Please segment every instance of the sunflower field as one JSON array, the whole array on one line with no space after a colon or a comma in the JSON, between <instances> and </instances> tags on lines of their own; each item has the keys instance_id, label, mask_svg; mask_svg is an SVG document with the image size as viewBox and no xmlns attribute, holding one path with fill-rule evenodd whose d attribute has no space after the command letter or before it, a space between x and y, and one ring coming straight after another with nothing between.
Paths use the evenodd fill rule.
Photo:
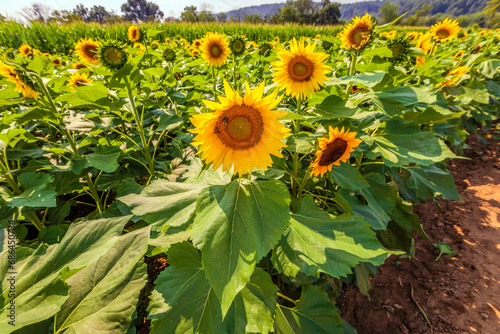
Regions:
<instances>
[{"instance_id":1,"label":"sunflower field","mask_svg":"<svg viewBox=\"0 0 500 334\"><path fill-rule=\"evenodd\" d=\"M302 30L279 28L279 34L251 32L251 27L190 31L186 27L143 25L127 27L120 36L97 36L66 26L75 38L59 41L56 35L41 39L24 32L18 42L8 38L11 25L0 24L0 120L0 274L3 289L0 301L0 333L355 333L355 329L340 317L335 303L340 286L353 283L368 296L369 280L389 256L414 257L413 232L427 237L412 206L433 199L460 200L446 160L461 157L467 137L489 127L500 112L500 31L461 29L456 21L446 20L430 28L410 29L376 25L368 14L342 27ZM152 258L164 260L165 268L153 279L148 264Z\"/></svg>"}]
</instances>

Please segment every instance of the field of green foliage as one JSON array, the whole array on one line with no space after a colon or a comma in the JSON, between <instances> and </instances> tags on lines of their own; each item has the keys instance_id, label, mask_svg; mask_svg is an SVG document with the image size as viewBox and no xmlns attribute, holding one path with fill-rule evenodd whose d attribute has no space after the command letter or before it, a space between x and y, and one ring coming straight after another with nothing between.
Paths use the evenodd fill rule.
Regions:
<instances>
[{"instance_id":1,"label":"field of green foliage","mask_svg":"<svg viewBox=\"0 0 500 334\"><path fill-rule=\"evenodd\" d=\"M467 137L489 128L500 112L500 31L463 29L449 19L427 29L392 28L391 24L376 27L368 14L342 27L153 24L131 26L0 24L0 275L2 287L0 302L0 333L321 333L356 333L340 316L334 301L342 284L353 284L368 295L369 279L390 255L414 257L413 231L427 237L412 206L430 199L460 200L453 178L446 169L447 160L461 157ZM146 263L150 257L164 258L168 266L151 282Z\"/></svg>"}]
</instances>

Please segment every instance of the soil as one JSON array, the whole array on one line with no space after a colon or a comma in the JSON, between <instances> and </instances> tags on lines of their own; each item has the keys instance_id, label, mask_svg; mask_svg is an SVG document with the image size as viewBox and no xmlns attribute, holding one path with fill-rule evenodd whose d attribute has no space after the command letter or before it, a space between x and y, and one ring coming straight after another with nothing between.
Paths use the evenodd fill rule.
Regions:
<instances>
[{"instance_id":1,"label":"soil","mask_svg":"<svg viewBox=\"0 0 500 334\"><path fill-rule=\"evenodd\" d=\"M415 232L415 257L408 260L392 256L379 268L377 276L371 279L370 301L354 285L344 287L338 303L342 317L355 327L359 334L372 333L474 333L494 334L500 332L500 144L500 130L491 130L487 136L488 146L479 144L474 135L467 140L471 148L464 153L470 160L452 160L448 166L463 201L439 200L439 206L431 200L415 207L415 212L420 216L421 222L430 240L426 240ZM445 242L458 254L454 257L445 254L436 262L439 251L432 245Z\"/></svg>"}]
</instances>

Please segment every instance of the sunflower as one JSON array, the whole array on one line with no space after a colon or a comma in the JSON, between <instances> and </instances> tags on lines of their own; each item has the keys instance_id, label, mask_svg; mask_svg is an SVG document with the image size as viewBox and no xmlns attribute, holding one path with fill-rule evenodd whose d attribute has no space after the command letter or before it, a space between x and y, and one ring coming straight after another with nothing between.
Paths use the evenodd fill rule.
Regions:
<instances>
[{"instance_id":1,"label":"sunflower","mask_svg":"<svg viewBox=\"0 0 500 334\"><path fill-rule=\"evenodd\" d=\"M192 47L196 48L200 48L202 44L203 40L202 42L202 39L197 39L193 41L192 46Z\"/></svg>"},{"instance_id":2,"label":"sunflower","mask_svg":"<svg viewBox=\"0 0 500 334\"><path fill-rule=\"evenodd\" d=\"M410 41L410 40L403 36L400 36L395 38L388 41L387 46L392 52L392 60L394 61L398 61L403 59L409 55L411 46Z\"/></svg>"},{"instance_id":3,"label":"sunflower","mask_svg":"<svg viewBox=\"0 0 500 334\"><path fill-rule=\"evenodd\" d=\"M348 49L354 48L352 49L358 50L364 47L370 40L373 28L372 17L371 15L367 13L362 18L356 17L354 18L352 23L348 24L338 35L342 41L341 47Z\"/></svg>"},{"instance_id":4,"label":"sunflower","mask_svg":"<svg viewBox=\"0 0 500 334\"><path fill-rule=\"evenodd\" d=\"M165 40L166 45L167 44L171 43L171 39L167 37Z\"/></svg>"},{"instance_id":5,"label":"sunflower","mask_svg":"<svg viewBox=\"0 0 500 334\"><path fill-rule=\"evenodd\" d=\"M455 20L451 20L447 18L442 22L438 22L430 28L430 32L435 40L441 42L445 42L453 39L457 36L461 29L458 22Z\"/></svg>"},{"instance_id":6,"label":"sunflower","mask_svg":"<svg viewBox=\"0 0 500 334\"><path fill-rule=\"evenodd\" d=\"M410 39L411 43L413 43L417 42L419 38L423 35L421 32L411 31L413 32L408 32L406 35L407 38Z\"/></svg>"},{"instance_id":7,"label":"sunflower","mask_svg":"<svg viewBox=\"0 0 500 334\"><path fill-rule=\"evenodd\" d=\"M333 165L339 166L341 161L346 162L349 158L352 151L363 141L355 138L356 134L355 132L344 132L344 127L340 130L337 128L333 129L330 125L329 130L329 137L319 139L319 148L316 154L316 159L310 166L313 176L323 176L327 171L331 171Z\"/></svg>"},{"instance_id":8,"label":"sunflower","mask_svg":"<svg viewBox=\"0 0 500 334\"><path fill-rule=\"evenodd\" d=\"M278 36L276 36L274 40L275 45L276 44L280 44L280 40Z\"/></svg>"},{"instance_id":9,"label":"sunflower","mask_svg":"<svg viewBox=\"0 0 500 334\"><path fill-rule=\"evenodd\" d=\"M243 175L252 172L253 168L261 168L265 170L272 165L271 154L281 158L280 149L286 145L282 140L289 135L289 130L277 120L287 112L274 110L282 98L277 96L278 90L263 98L265 83L263 82L251 92L248 82L244 84L246 93L244 97L230 87L225 79L224 84L226 97L219 97L220 104L209 100L203 102L215 112L198 114L190 119L196 128L189 131L196 134L193 144L200 145L199 150L205 163L213 163L213 168L217 169L222 165L224 171L228 171L233 165L235 174Z\"/></svg>"},{"instance_id":10,"label":"sunflower","mask_svg":"<svg viewBox=\"0 0 500 334\"><path fill-rule=\"evenodd\" d=\"M72 91L76 91L76 87L79 87L92 84L92 79L88 78L87 73L82 73L76 72L75 74L71 75L69 80L67 86L71 88Z\"/></svg>"},{"instance_id":11,"label":"sunflower","mask_svg":"<svg viewBox=\"0 0 500 334\"><path fill-rule=\"evenodd\" d=\"M37 92L23 80L21 79L19 74L18 74L13 66L10 66L0 61L0 75L7 77L7 81L14 83L16 87L15 90L22 93L23 97L29 98L33 98L36 100L40 94Z\"/></svg>"},{"instance_id":12,"label":"sunflower","mask_svg":"<svg viewBox=\"0 0 500 334\"><path fill-rule=\"evenodd\" d=\"M265 56L268 51L272 50L273 46L271 43L267 42L262 42L260 46L259 47L259 54Z\"/></svg>"},{"instance_id":13,"label":"sunflower","mask_svg":"<svg viewBox=\"0 0 500 334\"><path fill-rule=\"evenodd\" d=\"M201 52L202 57L208 64L213 66L218 67L222 66L227 60L227 58L231 51L229 48L229 43L224 35L216 32L214 33L208 32L205 36L201 47L202 53Z\"/></svg>"},{"instance_id":14,"label":"sunflower","mask_svg":"<svg viewBox=\"0 0 500 334\"><path fill-rule=\"evenodd\" d=\"M432 39L432 35L429 33L425 33L427 34L424 34L418 39L416 44L416 48L420 48L423 52L424 54L428 54L431 49L432 49L432 45L431 41Z\"/></svg>"},{"instance_id":15,"label":"sunflower","mask_svg":"<svg viewBox=\"0 0 500 334\"><path fill-rule=\"evenodd\" d=\"M138 48L140 50L137 50L137 54L139 55L145 51L146 49L146 47L141 43L134 43L133 47L134 49Z\"/></svg>"},{"instance_id":16,"label":"sunflower","mask_svg":"<svg viewBox=\"0 0 500 334\"><path fill-rule=\"evenodd\" d=\"M465 54L465 50L462 49L458 51L453 57L453 59L455 59L460 57L464 55Z\"/></svg>"},{"instance_id":17,"label":"sunflower","mask_svg":"<svg viewBox=\"0 0 500 334\"><path fill-rule=\"evenodd\" d=\"M488 31L487 30L483 30L479 32L479 36L483 37L488 35Z\"/></svg>"},{"instance_id":18,"label":"sunflower","mask_svg":"<svg viewBox=\"0 0 500 334\"><path fill-rule=\"evenodd\" d=\"M453 86L458 82L459 78L461 78L469 68L465 66L461 66L457 68L450 71L445 77L447 80L437 84L436 87L448 87Z\"/></svg>"},{"instance_id":19,"label":"sunflower","mask_svg":"<svg viewBox=\"0 0 500 334\"><path fill-rule=\"evenodd\" d=\"M57 58L52 59L51 62L54 66L62 66L62 62L61 59L56 57Z\"/></svg>"},{"instance_id":20,"label":"sunflower","mask_svg":"<svg viewBox=\"0 0 500 334\"><path fill-rule=\"evenodd\" d=\"M100 47L98 55L100 60L104 66L110 69L118 69L122 68L125 64L127 60L126 52L120 45L114 42L108 42Z\"/></svg>"},{"instance_id":21,"label":"sunflower","mask_svg":"<svg viewBox=\"0 0 500 334\"><path fill-rule=\"evenodd\" d=\"M189 53L190 53L191 56L194 57L198 56L200 53L200 51L198 49L194 48L192 48Z\"/></svg>"},{"instance_id":22,"label":"sunflower","mask_svg":"<svg viewBox=\"0 0 500 334\"><path fill-rule=\"evenodd\" d=\"M82 69L88 69L88 66L85 65L81 63L74 63L72 66L72 68L77 70Z\"/></svg>"},{"instance_id":23,"label":"sunflower","mask_svg":"<svg viewBox=\"0 0 500 334\"><path fill-rule=\"evenodd\" d=\"M176 53L174 49L169 47L167 47L163 52L163 56L164 60L168 62L171 62L175 61L176 57Z\"/></svg>"},{"instance_id":24,"label":"sunflower","mask_svg":"<svg viewBox=\"0 0 500 334\"><path fill-rule=\"evenodd\" d=\"M396 30L391 30L393 31L384 32L380 33L380 37L384 37L391 40L395 38L396 36Z\"/></svg>"},{"instance_id":25,"label":"sunflower","mask_svg":"<svg viewBox=\"0 0 500 334\"><path fill-rule=\"evenodd\" d=\"M468 37L468 32L460 32L458 36L460 39L460 41L463 41L467 39Z\"/></svg>"},{"instance_id":26,"label":"sunflower","mask_svg":"<svg viewBox=\"0 0 500 334\"><path fill-rule=\"evenodd\" d=\"M95 65L99 65L98 55L97 55L99 47L99 43L94 41L89 38L85 39L80 39L80 41L76 43L75 48L77 54L81 60L90 64Z\"/></svg>"},{"instance_id":27,"label":"sunflower","mask_svg":"<svg viewBox=\"0 0 500 334\"><path fill-rule=\"evenodd\" d=\"M290 44L290 51L284 49L280 49L276 52L280 60L271 63L274 67L274 81L278 83L278 88L286 90L286 94L295 97L306 97L311 95L321 87L328 79L326 75L329 71L330 67L323 63L327 59L328 55L322 52L313 53L317 42L304 46L303 39L299 44L294 37Z\"/></svg>"},{"instance_id":28,"label":"sunflower","mask_svg":"<svg viewBox=\"0 0 500 334\"><path fill-rule=\"evenodd\" d=\"M426 58L423 56L417 56L416 59L416 66L418 67L426 64Z\"/></svg>"},{"instance_id":29,"label":"sunflower","mask_svg":"<svg viewBox=\"0 0 500 334\"><path fill-rule=\"evenodd\" d=\"M246 47L250 46L254 48L255 49L259 48L258 47L258 44L253 41L250 41L246 43Z\"/></svg>"},{"instance_id":30,"label":"sunflower","mask_svg":"<svg viewBox=\"0 0 500 334\"><path fill-rule=\"evenodd\" d=\"M133 25L128 28L128 34L127 34L129 41L133 42L137 42L140 39L141 35L139 28L134 25Z\"/></svg>"},{"instance_id":31,"label":"sunflower","mask_svg":"<svg viewBox=\"0 0 500 334\"><path fill-rule=\"evenodd\" d=\"M229 47L232 53L237 56L243 54L245 51L245 40L242 36L238 35L236 36L235 36L230 40Z\"/></svg>"},{"instance_id":32,"label":"sunflower","mask_svg":"<svg viewBox=\"0 0 500 334\"><path fill-rule=\"evenodd\" d=\"M32 50L31 46L25 43L23 43L18 49L20 55L24 57L26 57L32 54Z\"/></svg>"},{"instance_id":33,"label":"sunflower","mask_svg":"<svg viewBox=\"0 0 500 334\"><path fill-rule=\"evenodd\" d=\"M154 50L158 49L159 47L160 46L158 41L152 41L150 44L151 48Z\"/></svg>"}]
</instances>

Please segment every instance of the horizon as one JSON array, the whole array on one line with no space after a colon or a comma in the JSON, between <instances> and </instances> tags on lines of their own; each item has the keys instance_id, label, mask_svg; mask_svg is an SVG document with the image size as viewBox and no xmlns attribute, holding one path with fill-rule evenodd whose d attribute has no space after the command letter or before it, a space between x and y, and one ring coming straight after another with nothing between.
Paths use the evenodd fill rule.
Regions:
<instances>
[{"instance_id":1,"label":"horizon","mask_svg":"<svg viewBox=\"0 0 500 334\"><path fill-rule=\"evenodd\" d=\"M277 4L286 2L286 0L250 0L245 2L245 6L241 6L241 2L234 0L215 0L208 3L207 0L194 0L187 3L181 3L177 1L169 0L164 0L154 1L147 1L152 2L158 5L160 9L164 14L164 18L172 17L179 18L185 7L193 5L199 10L209 10L215 14L222 12L227 12L253 6L257 6L269 4ZM44 1L22 0L14 2L10 2L3 4L0 13L10 19L14 19L18 20L23 18L20 14L24 8L30 8L32 4L39 2L50 8L51 11L58 10L73 10L78 4L82 4L86 7L90 8L94 6L103 6L109 11L113 11L121 15L120 7L127 0L109 0L106 5L102 5L102 1L94 0L87 1L77 0L48 0ZM334 2L345 4L367 1L370 0L335 0Z\"/></svg>"}]
</instances>

